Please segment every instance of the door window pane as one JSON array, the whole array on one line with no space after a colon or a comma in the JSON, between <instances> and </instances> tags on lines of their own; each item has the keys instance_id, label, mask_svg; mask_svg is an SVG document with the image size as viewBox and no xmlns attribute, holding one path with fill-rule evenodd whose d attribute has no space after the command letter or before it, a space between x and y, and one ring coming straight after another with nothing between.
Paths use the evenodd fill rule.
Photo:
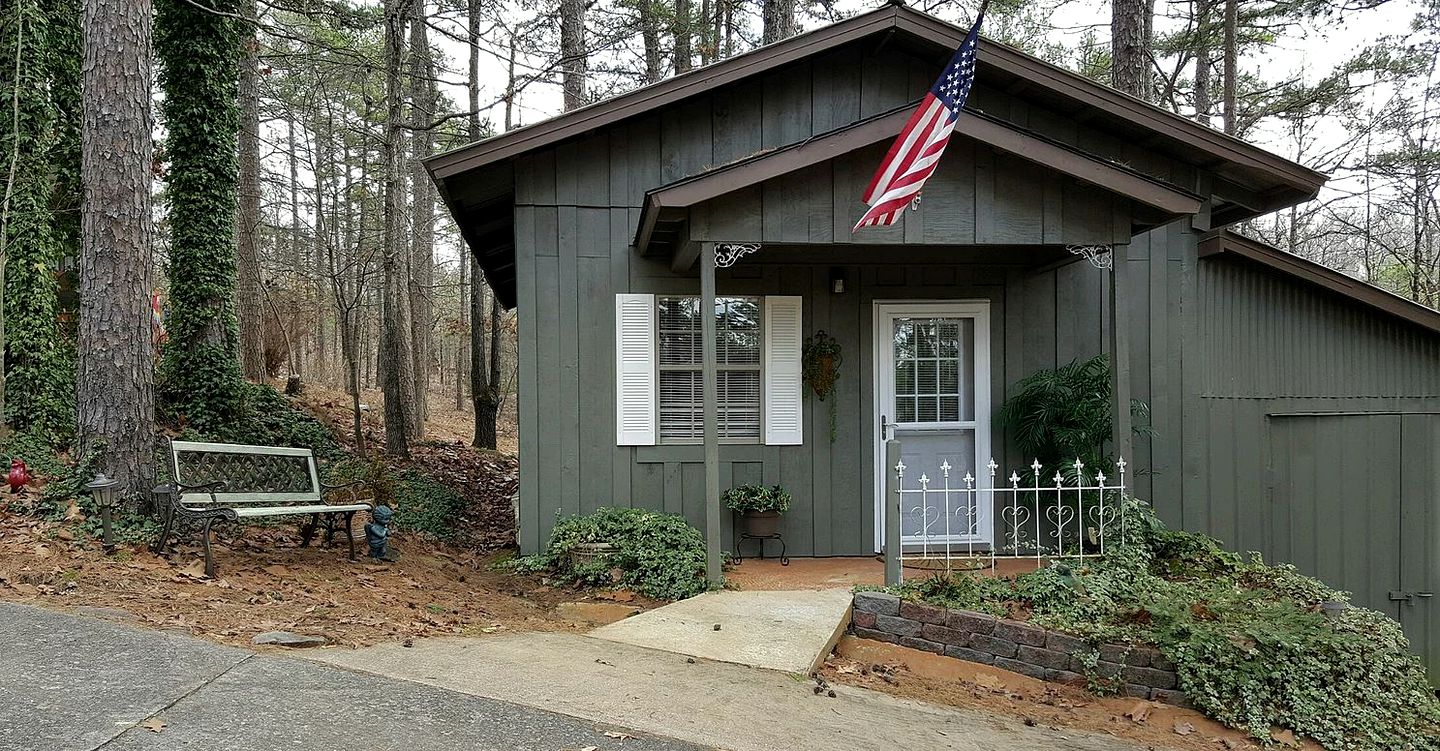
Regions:
<instances>
[{"instance_id":1,"label":"door window pane","mask_svg":"<svg viewBox=\"0 0 1440 751\"><path fill-rule=\"evenodd\" d=\"M953 422L974 420L974 390L971 375L974 367L974 319L957 317L897 319L894 324L895 390L895 413L897 422Z\"/></svg>"}]
</instances>

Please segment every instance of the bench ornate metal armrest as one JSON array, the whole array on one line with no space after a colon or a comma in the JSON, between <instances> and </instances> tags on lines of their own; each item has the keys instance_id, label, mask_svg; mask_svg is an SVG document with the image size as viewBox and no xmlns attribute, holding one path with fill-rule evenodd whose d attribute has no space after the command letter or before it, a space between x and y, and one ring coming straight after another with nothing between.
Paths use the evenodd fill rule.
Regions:
<instances>
[{"instance_id":1,"label":"bench ornate metal armrest","mask_svg":"<svg viewBox=\"0 0 1440 751\"><path fill-rule=\"evenodd\" d=\"M301 531L304 546L311 542L318 522L325 524L325 544L330 544L337 528L347 536L350 560L356 559L352 523L355 512L371 510L371 505L359 499L360 481L331 484L321 482L313 454L309 449L181 441L170 441L169 463L174 481L156 488L155 492L170 497L162 507L164 522L161 534L154 546L155 552L163 552L178 520L200 527L208 576L215 576L210 531L215 522L236 522L240 519L269 516L302 515L309 517ZM338 491L348 491L348 503L327 503L326 495Z\"/></svg>"}]
</instances>

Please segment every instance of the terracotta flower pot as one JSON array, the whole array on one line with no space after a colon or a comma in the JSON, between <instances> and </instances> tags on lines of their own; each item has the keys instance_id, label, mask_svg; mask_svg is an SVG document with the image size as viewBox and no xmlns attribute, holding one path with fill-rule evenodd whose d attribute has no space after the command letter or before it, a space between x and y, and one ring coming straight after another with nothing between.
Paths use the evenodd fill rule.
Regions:
<instances>
[{"instance_id":1,"label":"terracotta flower pot","mask_svg":"<svg viewBox=\"0 0 1440 751\"><path fill-rule=\"evenodd\" d=\"M774 510L766 511L757 511L751 510L743 513L744 530L745 534L758 537L770 536L778 533L780 518L780 513Z\"/></svg>"}]
</instances>

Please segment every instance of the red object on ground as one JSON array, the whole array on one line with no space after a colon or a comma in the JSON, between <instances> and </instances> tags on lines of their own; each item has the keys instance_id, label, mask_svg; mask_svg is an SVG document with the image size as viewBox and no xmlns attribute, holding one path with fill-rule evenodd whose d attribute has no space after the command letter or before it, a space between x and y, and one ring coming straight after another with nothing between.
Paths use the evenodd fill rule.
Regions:
<instances>
[{"instance_id":1,"label":"red object on ground","mask_svg":"<svg viewBox=\"0 0 1440 751\"><path fill-rule=\"evenodd\" d=\"M29 482L31 478L27 468L23 460L18 459L14 459L11 464L11 468L6 477L6 480L12 493L16 493Z\"/></svg>"}]
</instances>

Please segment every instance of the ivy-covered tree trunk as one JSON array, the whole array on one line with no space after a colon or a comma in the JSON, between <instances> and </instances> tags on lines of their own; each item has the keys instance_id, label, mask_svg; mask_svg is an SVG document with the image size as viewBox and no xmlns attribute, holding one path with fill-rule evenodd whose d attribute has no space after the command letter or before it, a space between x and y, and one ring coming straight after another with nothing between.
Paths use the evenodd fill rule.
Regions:
<instances>
[{"instance_id":1,"label":"ivy-covered tree trunk","mask_svg":"<svg viewBox=\"0 0 1440 751\"><path fill-rule=\"evenodd\" d=\"M81 222L80 297L76 379L76 404L79 456L99 455L98 467L120 482L119 495L134 509L152 487L154 424L154 373L150 307L152 130L151 108L151 6L148 0L84 0L85 38L106 41L84 45L81 177L85 188Z\"/></svg>"},{"instance_id":2,"label":"ivy-covered tree trunk","mask_svg":"<svg viewBox=\"0 0 1440 751\"><path fill-rule=\"evenodd\" d=\"M63 439L67 413L62 374L63 366L57 322L57 280L58 254L52 229L54 171L50 152L56 115L48 84L49 35L46 13L39 0L13 0L0 18L0 90L3 94L3 128L0 133L0 157L4 178L0 202L0 277L4 283L4 302L0 317L0 342L4 342L5 362L0 372L0 391L6 423L17 429L35 432L54 444Z\"/></svg>"},{"instance_id":3,"label":"ivy-covered tree trunk","mask_svg":"<svg viewBox=\"0 0 1440 751\"><path fill-rule=\"evenodd\" d=\"M239 194L236 233L236 253L237 271L235 300L240 329L240 354L242 375L251 381L262 382L266 375L264 347L264 313L259 273L259 230L261 222L260 204L261 196L259 113L259 45L253 27L235 27L235 31L244 31L243 54L239 69L239 96L241 116L241 125L238 140L238 166ZM255 18L256 8L255 0L241 0L242 13L248 18Z\"/></svg>"},{"instance_id":4,"label":"ivy-covered tree trunk","mask_svg":"<svg viewBox=\"0 0 1440 751\"><path fill-rule=\"evenodd\" d=\"M170 159L166 174L170 230L168 339L161 374L161 393L187 426L217 437L230 437L244 414L244 387L237 355L238 337L234 306L236 274L235 238L238 176L237 145L240 126L238 83L244 26L232 15L239 11L237 0L216 0L211 11L185 0L157 0L155 23L159 81L165 93L161 108L167 132L166 151Z\"/></svg>"}]
</instances>

